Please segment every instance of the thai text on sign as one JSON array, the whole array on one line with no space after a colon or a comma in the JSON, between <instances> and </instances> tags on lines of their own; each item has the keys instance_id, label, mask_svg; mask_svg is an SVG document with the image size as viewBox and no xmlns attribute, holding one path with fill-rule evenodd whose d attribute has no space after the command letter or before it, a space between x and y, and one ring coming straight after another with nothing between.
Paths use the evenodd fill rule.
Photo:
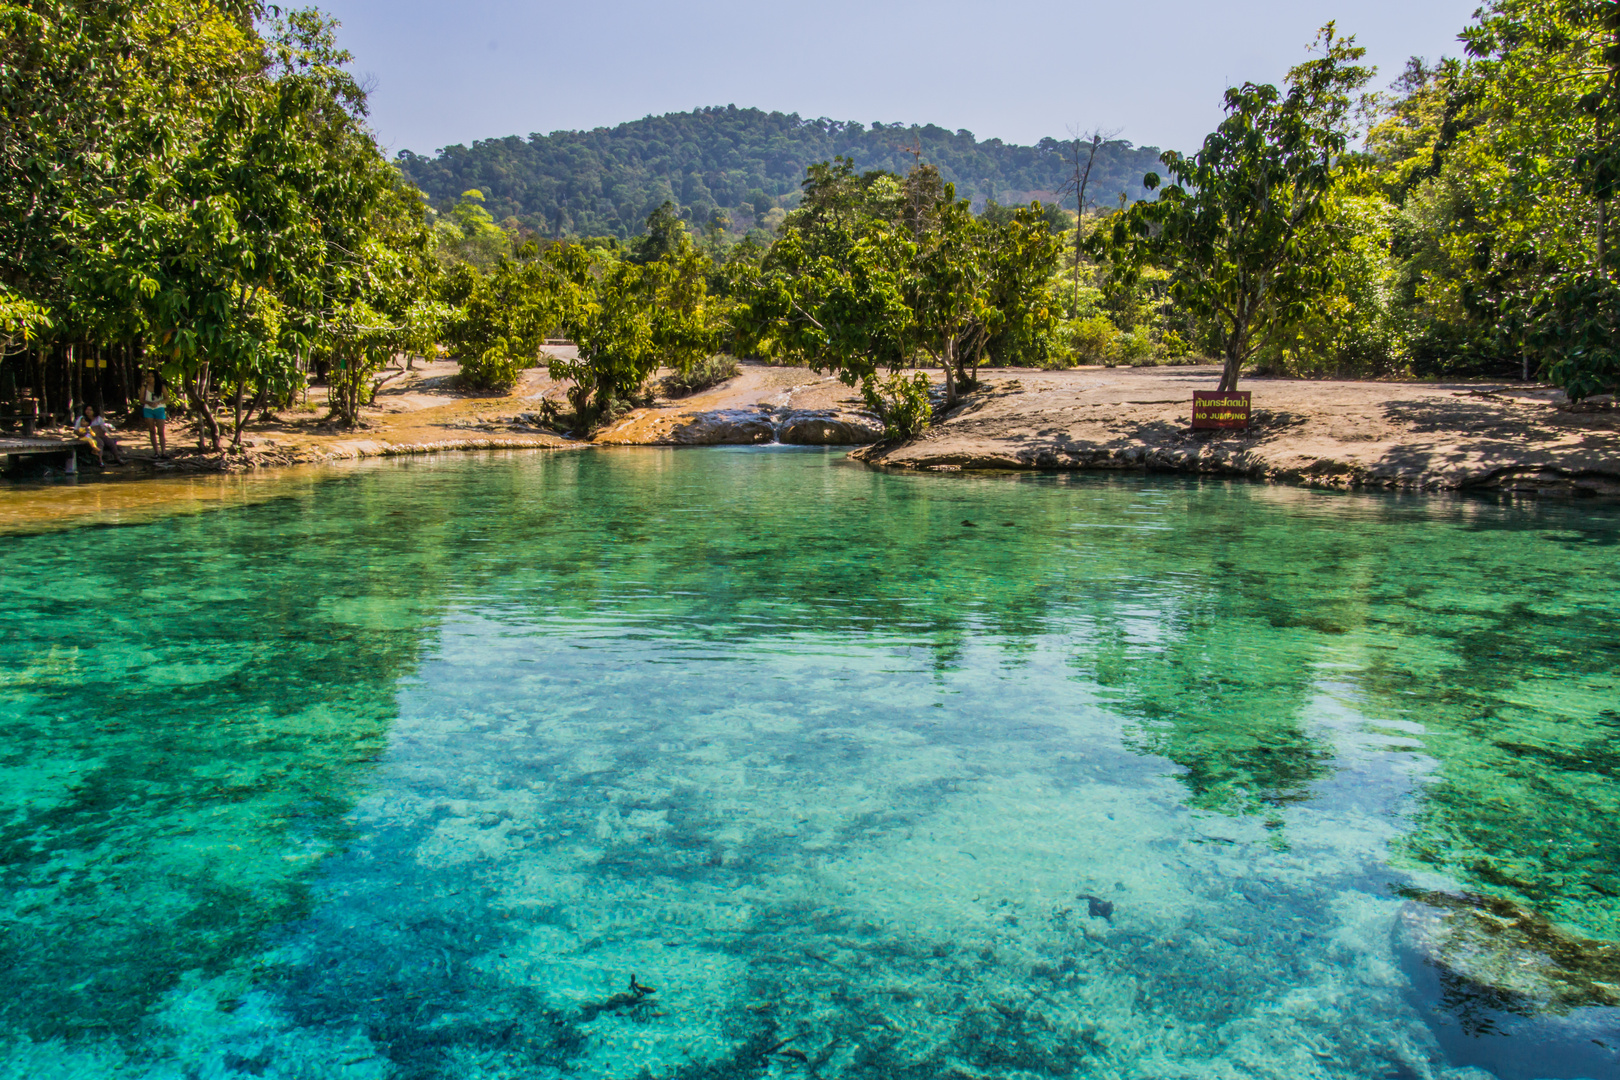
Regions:
<instances>
[{"instance_id":1,"label":"thai text on sign","mask_svg":"<svg viewBox=\"0 0 1620 1080\"><path fill-rule=\"evenodd\" d=\"M1249 425L1251 404L1249 391L1205 392L1194 392L1192 428L1197 429L1244 429Z\"/></svg>"}]
</instances>

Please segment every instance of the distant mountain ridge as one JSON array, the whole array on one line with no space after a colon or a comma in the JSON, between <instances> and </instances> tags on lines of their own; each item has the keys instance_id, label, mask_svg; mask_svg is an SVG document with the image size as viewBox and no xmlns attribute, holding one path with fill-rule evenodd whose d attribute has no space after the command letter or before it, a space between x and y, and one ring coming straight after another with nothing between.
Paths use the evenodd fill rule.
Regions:
<instances>
[{"instance_id":1,"label":"distant mountain ridge","mask_svg":"<svg viewBox=\"0 0 1620 1080\"><path fill-rule=\"evenodd\" d=\"M612 127L490 139L446 147L431 157L401 150L397 159L400 170L438 205L449 204L467 189L478 188L496 219L512 217L546 235L637 235L648 213L667 200L682 208L683 216L704 224L716 209L727 212L737 230L749 228L773 206L791 205L807 165L842 155L861 168L905 172L917 159L937 166L963 197L1012 204L1039 198L1049 202L1072 171L1063 161L1064 142L1047 137L1032 147L976 138L967 130L950 131L936 125L864 124L725 106L647 117ZM1088 204L1146 197L1141 176L1158 165L1159 150L1116 139L1100 147L1086 196Z\"/></svg>"}]
</instances>

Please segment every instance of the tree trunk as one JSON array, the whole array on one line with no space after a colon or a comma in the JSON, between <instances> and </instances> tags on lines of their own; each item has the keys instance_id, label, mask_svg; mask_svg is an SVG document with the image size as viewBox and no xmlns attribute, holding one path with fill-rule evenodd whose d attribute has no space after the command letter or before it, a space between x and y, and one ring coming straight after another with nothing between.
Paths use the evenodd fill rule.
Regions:
<instances>
[{"instance_id":1,"label":"tree trunk","mask_svg":"<svg viewBox=\"0 0 1620 1080\"><path fill-rule=\"evenodd\" d=\"M127 343L116 352L119 388L121 400L121 409L129 409L129 385L128 362L133 350L132 343Z\"/></svg>"},{"instance_id":2,"label":"tree trunk","mask_svg":"<svg viewBox=\"0 0 1620 1080\"><path fill-rule=\"evenodd\" d=\"M269 389L268 380L261 383L253 403L247 410L249 417L257 413L262 423L266 419L269 411Z\"/></svg>"},{"instance_id":3,"label":"tree trunk","mask_svg":"<svg viewBox=\"0 0 1620 1080\"><path fill-rule=\"evenodd\" d=\"M1078 317L1078 296L1083 234L1083 202L1076 220L1076 239L1073 256L1074 260L1071 302L1069 313L1070 319Z\"/></svg>"},{"instance_id":4,"label":"tree trunk","mask_svg":"<svg viewBox=\"0 0 1620 1080\"><path fill-rule=\"evenodd\" d=\"M211 443L214 453L222 453L219 426L207 402L208 390L208 368L206 363L197 374L183 381L189 398L198 413L198 428L199 450L204 452L207 448L204 439L205 435Z\"/></svg>"},{"instance_id":5,"label":"tree trunk","mask_svg":"<svg viewBox=\"0 0 1620 1080\"><path fill-rule=\"evenodd\" d=\"M942 358L946 384L945 408L949 408L955 404L957 400L956 382L954 377L956 365L955 344L954 340L947 340Z\"/></svg>"},{"instance_id":6,"label":"tree trunk","mask_svg":"<svg viewBox=\"0 0 1620 1080\"><path fill-rule=\"evenodd\" d=\"M233 450L237 448L240 444L243 422L243 408L245 392L245 379L240 379L236 387L233 400L233 434L231 444Z\"/></svg>"},{"instance_id":7,"label":"tree trunk","mask_svg":"<svg viewBox=\"0 0 1620 1080\"><path fill-rule=\"evenodd\" d=\"M1222 392L1236 391L1242 361L1240 341L1234 337L1227 347L1222 376L1218 390Z\"/></svg>"},{"instance_id":8,"label":"tree trunk","mask_svg":"<svg viewBox=\"0 0 1620 1080\"><path fill-rule=\"evenodd\" d=\"M1599 198L1597 204L1596 253L1597 268L1601 274L1606 268L1606 234L1607 212L1607 200Z\"/></svg>"}]
</instances>

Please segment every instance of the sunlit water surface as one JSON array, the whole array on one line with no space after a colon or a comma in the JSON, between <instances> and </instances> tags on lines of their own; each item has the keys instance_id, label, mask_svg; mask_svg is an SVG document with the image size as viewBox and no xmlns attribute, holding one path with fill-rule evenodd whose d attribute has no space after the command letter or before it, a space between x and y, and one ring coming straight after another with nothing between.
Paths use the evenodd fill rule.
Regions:
<instances>
[{"instance_id":1,"label":"sunlit water surface","mask_svg":"<svg viewBox=\"0 0 1620 1080\"><path fill-rule=\"evenodd\" d=\"M1620 514L1611 507L1366 496L1164 478L887 476L821 451L714 450L470 456L359 469L252 504L118 527L0 539L0 1074L9 1077L815 1077L1434 1078L1620 1077L1620 1019L1602 990L1607 943L1620 937L1620 598ZM1480 921L1492 902L1499 922L1553 933L1567 964L1598 963L1592 988L1554 999L1509 975L1547 965L1529 945L1433 945L1412 912Z\"/></svg>"}]
</instances>

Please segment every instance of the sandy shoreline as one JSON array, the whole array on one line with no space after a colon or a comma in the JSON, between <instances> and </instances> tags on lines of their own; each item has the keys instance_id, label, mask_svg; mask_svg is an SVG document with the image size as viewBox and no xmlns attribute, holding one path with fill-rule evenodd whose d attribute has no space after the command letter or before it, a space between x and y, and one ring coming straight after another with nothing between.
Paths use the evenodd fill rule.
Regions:
<instances>
[{"instance_id":1,"label":"sandy shoreline","mask_svg":"<svg viewBox=\"0 0 1620 1080\"><path fill-rule=\"evenodd\" d=\"M1607 399L1572 410L1552 387L1496 382L1346 382L1247 379L1255 416L1249 432L1192 432L1189 421L1192 392L1213 389L1219 374L1211 367L1070 370L986 369L981 387L916 440L898 445L878 443L882 430L851 389L833 377L802 369L746 364L736 379L692 396L632 411L587 439L570 438L539 426L543 400L562 401L564 388L539 370L529 371L511 395L468 395L453 390L454 364L439 363L406 374L384 388L356 431L324 423L318 391L307 409L248 424L240 453L223 455L198 453L194 428L170 425L170 451L190 447L166 461L153 460L143 432L124 432L124 446L137 452L132 467L82 472L81 479L141 478L142 484L80 484L105 493L85 508L132 505L177 497L160 481L396 456L479 450L578 450L601 446L677 446L782 442L852 446L854 457L875 466L939 472L970 470L1140 470L1225 475L1309 486L1427 491L1492 490L1549 495L1620 495L1620 412ZM47 476L46 482L7 482L13 509L35 500L24 493L63 490ZM73 518L80 499L58 499L56 512Z\"/></svg>"},{"instance_id":2,"label":"sandy shoreline","mask_svg":"<svg viewBox=\"0 0 1620 1080\"><path fill-rule=\"evenodd\" d=\"M853 455L873 465L940 471L971 469L1138 469L1224 475L1319 487L1428 491L1495 490L1552 495L1620 495L1620 414L1607 399L1570 409L1561 391L1541 385L1494 382L1360 382L1248 379L1241 386L1253 394L1253 421L1248 432L1191 431L1189 419L1193 390L1213 390L1219 379L1215 367L990 372L986 387L916 440L897 446L873 446Z\"/></svg>"}]
</instances>

